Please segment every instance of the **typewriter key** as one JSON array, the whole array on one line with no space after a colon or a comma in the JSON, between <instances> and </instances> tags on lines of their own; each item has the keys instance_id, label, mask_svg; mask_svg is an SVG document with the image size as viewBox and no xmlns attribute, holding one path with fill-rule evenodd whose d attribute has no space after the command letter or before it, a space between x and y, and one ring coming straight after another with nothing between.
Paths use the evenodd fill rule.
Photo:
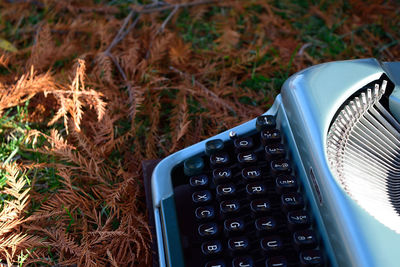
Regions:
<instances>
[{"instance_id":1,"label":"typewriter key","mask_svg":"<svg viewBox=\"0 0 400 267\"><path fill-rule=\"evenodd\" d=\"M224 221L224 231L225 231L227 235L243 232L244 228L245 230L245 225L243 219L239 218L234 218L236 219L228 219Z\"/></svg>"},{"instance_id":2,"label":"typewriter key","mask_svg":"<svg viewBox=\"0 0 400 267\"><path fill-rule=\"evenodd\" d=\"M213 241L209 241L202 243L201 248L202 251L204 255L211 255L220 254L222 251L222 246L220 241L218 240L211 240Z\"/></svg>"},{"instance_id":3,"label":"typewriter key","mask_svg":"<svg viewBox=\"0 0 400 267\"><path fill-rule=\"evenodd\" d=\"M271 129L273 130L265 130L261 131L261 138L263 145L267 145L273 143L279 143L281 140L281 134L280 130L276 129Z\"/></svg>"},{"instance_id":4,"label":"typewriter key","mask_svg":"<svg viewBox=\"0 0 400 267\"><path fill-rule=\"evenodd\" d=\"M298 211L294 211L288 212L287 218L288 222L288 228L293 231L295 230L308 228L308 227L310 224L310 220L308 214L303 210L296 210Z\"/></svg>"},{"instance_id":5,"label":"typewriter key","mask_svg":"<svg viewBox=\"0 0 400 267\"><path fill-rule=\"evenodd\" d=\"M258 233L261 234L272 231L276 230L277 224L276 220L272 217L262 217L255 220L255 227Z\"/></svg>"},{"instance_id":6,"label":"typewriter key","mask_svg":"<svg viewBox=\"0 0 400 267\"><path fill-rule=\"evenodd\" d=\"M257 117L256 122L256 128L259 132L260 131L264 129L271 129L276 127L276 121L274 116L270 115L264 115Z\"/></svg>"},{"instance_id":7,"label":"typewriter key","mask_svg":"<svg viewBox=\"0 0 400 267\"><path fill-rule=\"evenodd\" d=\"M252 258L248 256L244 256L242 257L238 257L233 259L232 263L232 267L251 267L255 266Z\"/></svg>"},{"instance_id":8,"label":"typewriter key","mask_svg":"<svg viewBox=\"0 0 400 267\"><path fill-rule=\"evenodd\" d=\"M320 250L314 249L316 250L307 250L300 253L300 262L302 267L321 266L323 265L323 258L321 253Z\"/></svg>"},{"instance_id":9,"label":"typewriter key","mask_svg":"<svg viewBox=\"0 0 400 267\"><path fill-rule=\"evenodd\" d=\"M226 183L231 182L232 177L232 173L231 169L227 168L220 168L222 169L217 169L213 170L213 179L215 184L222 184Z\"/></svg>"},{"instance_id":10,"label":"typewriter key","mask_svg":"<svg viewBox=\"0 0 400 267\"><path fill-rule=\"evenodd\" d=\"M283 246L281 238L278 236L268 236L270 237L266 237L262 238L260 242L261 248L264 252L273 252L281 250Z\"/></svg>"},{"instance_id":11,"label":"typewriter key","mask_svg":"<svg viewBox=\"0 0 400 267\"><path fill-rule=\"evenodd\" d=\"M192 199L194 203L206 203L211 201L212 197L211 192L207 190L203 190L203 191L194 192L192 195Z\"/></svg>"},{"instance_id":12,"label":"typewriter key","mask_svg":"<svg viewBox=\"0 0 400 267\"><path fill-rule=\"evenodd\" d=\"M253 197L257 197L265 195L267 193L267 189L264 183L260 182L253 182L255 183L247 184L246 187L246 191L247 195L251 198Z\"/></svg>"},{"instance_id":13,"label":"typewriter key","mask_svg":"<svg viewBox=\"0 0 400 267\"><path fill-rule=\"evenodd\" d=\"M223 260L215 260L213 261L207 262L205 266L206 267L225 267L227 266Z\"/></svg>"},{"instance_id":14,"label":"typewriter key","mask_svg":"<svg viewBox=\"0 0 400 267\"><path fill-rule=\"evenodd\" d=\"M238 138L234 140L234 146L237 152L249 150L252 148L253 148L254 143L252 138L250 137L241 137L243 138Z\"/></svg>"},{"instance_id":15,"label":"typewriter key","mask_svg":"<svg viewBox=\"0 0 400 267\"><path fill-rule=\"evenodd\" d=\"M201 206L203 207L198 207L195 211L195 215L198 220L202 220L213 219L215 216L215 211L213 206Z\"/></svg>"},{"instance_id":16,"label":"typewriter key","mask_svg":"<svg viewBox=\"0 0 400 267\"><path fill-rule=\"evenodd\" d=\"M302 231L298 231L293 234L293 238L294 244L297 250L303 249L306 248L314 248L317 246L317 242L316 237L313 230L302 230Z\"/></svg>"},{"instance_id":17,"label":"typewriter key","mask_svg":"<svg viewBox=\"0 0 400 267\"><path fill-rule=\"evenodd\" d=\"M204 167L204 163L202 158L200 157L192 157L194 158L190 158L184 161L184 171L185 175L190 176L192 176L201 173Z\"/></svg>"},{"instance_id":18,"label":"typewriter key","mask_svg":"<svg viewBox=\"0 0 400 267\"><path fill-rule=\"evenodd\" d=\"M228 248L232 254L233 253L247 251L250 247L250 245L248 239L245 237L233 237L228 240Z\"/></svg>"},{"instance_id":19,"label":"typewriter key","mask_svg":"<svg viewBox=\"0 0 400 267\"><path fill-rule=\"evenodd\" d=\"M294 177L290 175L279 175L275 180L276 190L278 194L280 194L292 191L292 192L297 191L298 186L297 183L297 179Z\"/></svg>"},{"instance_id":20,"label":"typewriter key","mask_svg":"<svg viewBox=\"0 0 400 267\"><path fill-rule=\"evenodd\" d=\"M198 228L198 232L200 236L205 237L212 237L217 235L219 231L218 229L218 225L215 223L204 223L206 224L201 224Z\"/></svg>"},{"instance_id":21,"label":"typewriter key","mask_svg":"<svg viewBox=\"0 0 400 267\"><path fill-rule=\"evenodd\" d=\"M253 164L257 162L257 157L255 153L251 152L243 152L238 154L237 157L238 162L243 165Z\"/></svg>"},{"instance_id":22,"label":"typewriter key","mask_svg":"<svg viewBox=\"0 0 400 267\"><path fill-rule=\"evenodd\" d=\"M242 169L242 177L247 180L249 181L261 179L262 177L262 172L260 167L247 167Z\"/></svg>"},{"instance_id":23,"label":"typewriter key","mask_svg":"<svg viewBox=\"0 0 400 267\"><path fill-rule=\"evenodd\" d=\"M192 188L197 189L204 188L208 186L208 177L205 175L201 175L197 176L194 176L190 178L189 183Z\"/></svg>"},{"instance_id":24,"label":"typewriter key","mask_svg":"<svg viewBox=\"0 0 400 267\"><path fill-rule=\"evenodd\" d=\"M287 261L285 257L281 256L274 256L276 257L271 257L271 258L266 260L266 267L287 267Z\"/></svg>"},{"instance_id":25,"label":"typewriter key","mask_svg":"<svg viewBox=\"0 0 400 267\"><path fill-rule=\"evenodd\" d=\"M296 209L300 209L304 206L304 202L303 198L301 194L297 192L288 192L290 193L286 193L281 196L281 201L282 209L286 212Z\"/></svg>"},{"instance_id":26,"label":"typewriter key","mask_svg":"<svg viewBox=\"0 0 400 267\"><path fill-rule=\"evenodd\" d=\"M226 199L226 198L235 196L236 191L236 187L234 184L230 183L231 184L218 185L216 188L216 198L219 200Z\"/></svg>"},{"instance_id":27,"label":"typewriter key","mask_svg":"<svg viewBox=\"0 0 400 267\"><path fill-rule=\"evenodd\" d=\"M220 139L216 139L208 141L207 141L205 145L205 154L209 156L217 152L222 150L224 147L224 142Z\"/></svg>"},{"instance_id":28,"label":"typewriter key","mask_svg":"<svg viewBox=\"0 0 400 267\"><path fill-rule=\"evenodd\" d=\"M229 162L229 155L225 152L218 152L216 153L211 155L210 158L210 164L214 167L221 167L227 165Z\"/></svg>"}]
</instances>

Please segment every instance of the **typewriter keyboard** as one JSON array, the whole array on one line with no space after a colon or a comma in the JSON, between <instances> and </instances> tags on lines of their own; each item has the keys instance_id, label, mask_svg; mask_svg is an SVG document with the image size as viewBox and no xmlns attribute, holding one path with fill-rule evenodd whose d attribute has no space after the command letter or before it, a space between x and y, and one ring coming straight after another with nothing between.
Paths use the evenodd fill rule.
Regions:
<instances>
[{"instance_id":1,"label":"typewriter keyboard","mask_svg":"<svg viewBox=\"0 0 400 267\"><path fill-rule=\"evenodd\" d=\"M206 142L204 155L188 159L182 164L175 168L172 174L177 214L186 266L217 267L244 267L263 266L274 267L297 266L326 266L326 260L323 256L322 249L317 231L313 224L311 213L307 208L305 196L300 192L301 187L292 167L292 163L289 159L288 147L283 144L280 131L276 127L275 116L259 116L256 121L257 133L247 136L237 136L231 131L229 142L216 139Z\"/></svg>"}]
</instances>

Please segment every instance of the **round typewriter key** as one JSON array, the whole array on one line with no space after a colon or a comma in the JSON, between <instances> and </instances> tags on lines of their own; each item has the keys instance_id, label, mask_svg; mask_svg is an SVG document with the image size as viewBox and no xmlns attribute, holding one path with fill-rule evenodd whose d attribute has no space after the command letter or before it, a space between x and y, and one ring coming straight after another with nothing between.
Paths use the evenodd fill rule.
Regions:
<instances>
[{"instance_id":1,"label":"round typewriter key","mask_svg":"<svg viewBox=\"0 0 400 267\"><path fill-rule=\"evenodd\" d=\"M281 135L280 130L276 129L271 129L273 130L265 130L261 131L261 138L263 145L267 145L273 143L279 143L281 140Z\"/></svg>"},{"instance_id":2,"label":"round typewriter key","mask_svg":"<svg viewBox=\"0 0 400 267\"><path fill-rule=\"evenodd\" d=\"M236 188L234 184L231 183L229 184L218 185L216 188L216 195L217 199L226 199L226 198L234 196L236 192Z\"/></svg>"},{"instance_id":3,"label":"round typewriter key","mask_svg":"<svg viewBox=\"0 0 400 267\"><path fill-rule=\"evenodd\" d=\"M206 267L225 267L227 266L225 262L226 261L220 260L215 260L213 261L207 262L205 266Z\"/></svg>"},{"instance_id":4,"label":"round typewriter key","mask_svg":"<svg viewBox=\"0 0 400 267\"><path fill-rule=\"evenodd\" d=\"M257 117L256 122L256 128L259 132L260 131L264 129L271 129L276 127L276 121L274 116L270 115L264 115Z\"/></svg>"},{"instance_id":5,"label":"round typewriter key","mask_svg":"<svg viewBox=\"0 0 400 267\"><path fill-rule=\"evenodd\" d=\"M209 241L202 243L201 248L202 251L204 255L213 255L218 254L222 252L222 246L220 241L218 240L211 240L213 241Z\"/></svg>"},{"instance_id":6,"label":"round typewriter key","mask_svg":"<svg viewBox=\"0 0 400 267\"><path fill-rule=\"evenodd\" d=\"M296 230L301 229L308 228L308 227L310 223L310 219L307 213L303 210L298 210L294 211L288 212L287 218L288 224L288 228L293 231Z\"/></svg>"},{"instance_id":7,"label":"round typewriter key","mask_svg":"<svg viewBox=\"0 0 400 267\"><path fill-rule=\"evenodd\" d=\"M242 177L248 181L257 180L262 178L262 172L260 167L247 167L242 169Z\"/></svg>"},{"instance_id":8,"label":"round typewriter key","mask_svg":"<svg viewBox=\"0 0 400 267\"><path fill-rule=\"evenodd\" d=\"M257 200L252 200L250 203L250 207L253 212L257 214L265 213L270 211L271 207L271 204L269 200L267 199L255 199Z\"/></svg>"},{"instance_id":9,"label":"round typewriter key","mask_svg":"<svg viewBox=\"0 0 400 267\"><path fill-rule=\"evenodd\" d=\"M208 177L205 175L201 175L197 176L194 176L190 178L189 183L191 187L195 189L204 188L208 186L209 180L208 182Z\"/></svg>"},{"instance_id":10,"label":"round typewriter key","mask_svg":"<svg viewBox=\"0 0 400 267\"><path fill-rule=\"evenodd\" d=\"M298 231L293 234L293 238L294 244L297 250L298 250L306 248L310 249L311 248L315 248L317 245L317 241L315 236L314 231L310 230L301 230L303 231Z\"/></svg>"},{"instance_id":11,"label":"round typewriter key","mask_svg":"<svg viewBox=\"0 0 400 267\"><path fill-rule=\"evenodd\" d=\"M290 173L291 171L291 167L290 162L286 159L279 159L271 161L270 168L271 166L271 171L273 174L286 173Z\"/></svg>"},{"instance_id":12,"label":"round typewriter key","mask_svg":"<svg viewBox=\"0 0 400 267\"><path fill-rule=\"evenodd\" d=\"M238 257L233 259L232 263L232 267L253 267L255 266L252 258L248 256L244 256L242 257Z\"/></svg>"},{"instance_id":13,"label":"round typewriter key","mask_svg":"<svg viewBox=\"0 0 400 267\"><path fill-rule=\"evenodd\" d=\"M198 207L195 211L195 215L198 220L202 220L213 219L215 216L215 211L213 206L201 206L203 207Z\"/></svg>"},{"instance_id":14,"label":"round typewriter key","mask_svg":"<svg viewBox=\"0 0 400 267\"><path fill-rule=\"evenodd\" d=\"M255 220L255 227L258 233L261 234L272 231L276 230L277 226L277 224L276 220L272 217L262 217Z\"/></svg>"},{"instance_id":15,"label":"round typewriter key","mask_svg":"<svg viewBox=\"0 0 400 267\"><path fill-rule=\"evenodd\" d=\"M220 167L225 165L229 163L229 155L225 152L218 152L216 153L211 155L210 158L210 164L214 167Z\"/></svg>"},{"instance_id":16,"label":"round typewriter key","mask_svg":"<svg viewBox=\"0 0 400 267\"><path fill-rule=\"evenodd\" d=\"M274 256L276 257L271 257L271 258L266 260L266 267L287 267L287 261L285 257L281 256Z\"/></svg>"},{"instance_id":17,"label":"round typewriter key","mask_svg":"<svg viewBox=\"0 0 400 267\"><path fill-rule=\"evenodd\" d=\"M301 252L299 256L300 258L300 262L302 267L318 266L322 266L324 261L321 253L319 250L315 249L316 250L308 250Z\"/></svg>"},{"instance_id":18,"label":"round typewriter key","mask_svg":"<svg viewBox=\"0 0 400 267\"><path fill-rule=\"evenodd\" d=\"M220 139L215 139L213 140L207 141L205 144L205 154L209 156L211 156L210 155L222 150L224 147L224 142Z\"/></svg>"},{"instance_id":19,"label":"round typewriter key","mask_svg":"<svg viewBox=\"0 0 400 267\"><path fill-rule=\"evenodd\" d=\"M194 158L190 158L184 161L184 171L185 175L190 176L192 176L198 174L202 171L204 167L204 163L202 158L200 157L192 157Z\"/></svg>"},{"instance_id":20,"label":"round typewriter key","mask_svg":"<svg viewBox=\"0 0 400 267\"><path fill-rule=\"evenodd\" d=\"M249 164L253 164L257 162L257 157L255 153L251 152L244 152L242 153L238 153L237 158L238 162L243 165Z\"/></svg>"},{"instance_id":21,"label":"round typewriter key","mask_svg":"<svg viewBox=\"0 0 400 267\"><path fill-rule=\"evenodd\" d=\"M206 203L211 201L212 197L211 192L207 190L203 190L203 191L194 192L192 195L192 199L194 203Z\"/></svg>"},{"instance_id":22,"label":"round typewriter key","mask_svg":"<svg viewBox=\"0 0 400 267\"><path fill-rule=\"evenodd\" d=\"M240 205L238 200L234 199L232 200L226 200L221 202L220 205L220 210L223 215L226 215L238 212L240 208Z\"/></svg>"},{"instance_id":23,"label":"round typewriter key","mask_svg":"<svg viewBox=\"0 0 400 267\"><path fill-rule=\"evenodd\" d=\"M232 253L246 251L249 249L250 245L248 239L245 237L233 237L228 240L228 248Z\"/></svg>"},{"instance_id":24,"label":"round typewriter key","mask_svg":"<svg viewBox=\"0 0 400 267\"><path fill-rule=\"evenodd\" d=\"M220 168L222 169L217 169L213 170L213 179L216 185L217 184L222 184L226 183L231 182L232 177L232 173L231 169L227 168Z\"/></svg>"},{"instance_id":25,"label":"round typewriter key","mask_svg":"<svg viewBox=\"0 0 400 267\"><path fill-rule=\"evenodd\" d=\"M224 221L224 231L229 235L231 234L243 232L244 228L245 230L245 225L243 219L239 218L234 218L236 219L228 219Z\"/></svg>"},{"instance_id":26,"label":"round typewriter key","mask_svg":"<svg viewBox=\"0 0 400 267\"><path fill-rule=\"evenodd\" d=\"M261 247L264 252L272 252L281 250L283 246L281 238L278 236L268 236L270 237L265 237L261 239L260 243Z\"/></svg>"},{"instance_id":27,"label":"round typewriter key","mask_svg":"<svg viewBox=\"0 0 400 267\"><path fill-rule=\"evenodd\" d=\"M276 144L272 144L265 146L265 159L268 161L285 157L286 152L283 144L278 143Z\"/></svg>"},{"instance_id":28,"label":"round typewriter key","mask_svg":"<svg viewBox=\"0 0 400 267\"><path fill-rule=\"evenodd\" d=\"M286 193L281 196L281 201L282 209L286 212L296 209L301 209L304 205L304 200L301 194L297 192L288 192L290 193Z\"/></svg>"},{"instance_id":29,"label":"round typewriter key","mask_svg":"<svg viewBox=\"0 0 400 267\"><path fill-rule=\"evenodd\" d=\"M297 180L294 176L288 175L279 175L275 180L275 187L278 194L287 193L285 192L294 191L292 192L297 191L298 186L297 184Z\"/></svg>"},{"instance_id":30,"label":"round typewriter key","mask_svg":"<svg viewBox=\"0 0 400 267\"><path fill-rule=\"evenodd\" d=\"M218 230L218 225L215 223L204 223L206 224L201 224L198 228L198 232L200 236L205 237L212 237L217 235L219 231Z\"/></svg>"},{"instance_id":31,"label":"round typewriter key","mask_svg":"<svg viewBox=\"0 0 400 267\"><path fill-rule=\"evenodd\" d=\"M267 189L264 183L260 182L255 182L246 185L246 192L249 197L257 197L265 195L267 193Z\"/></svg>"},{"instance_id":32,"label":"round typewriter key","mask_svg":"<svg viewBox=\"0 0 400 267\"><path fill-rule=\"evenodd\" d=\"M250 137L241 137L243 138L238 138L234 140L234 146L237 152L238 151L242 151L251 150L249 149L253 148L254 143L252 138Z\"/></svg>"}]
</instances>

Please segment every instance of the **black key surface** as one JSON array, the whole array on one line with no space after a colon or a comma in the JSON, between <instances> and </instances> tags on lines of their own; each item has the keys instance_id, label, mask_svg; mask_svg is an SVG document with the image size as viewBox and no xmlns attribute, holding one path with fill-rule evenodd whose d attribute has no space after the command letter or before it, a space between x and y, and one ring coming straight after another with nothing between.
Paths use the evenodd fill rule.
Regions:
<instances>
[{"instance_id":1,"label":"black key surface","mask_svg":"<svg viewBox=\"0 0 400 267\"><path fill-rule=\"evenodd\" d=\"M240 208L240 204L238 200L234 199L232 200L226 200L221 202L220 205L220 210L223 215L227 215L238 212Z\"/></svg>"},{"instance_id":2,"label":"black key surface","mask_svg":"<svg viewBox=\"0 0 400 267\"><path fill-rule=\"evenodd\" d=\"M288 192L290 193L286 193L281 196L281 201L282 209L286 212L291 210L300 209L304 206L304 200L301 194L297 192Z\"/></svg>"},{"instance_id":3,"label":"black key surface","mask_svg":"<svg viewBox=\"0 0 400 267\"><path fill-rule=\"evenodd\" d=\"M227 266L224 260L212 260L214 261L207 262L204 267L227 267Z\"/></svg>"},{"instance_id":4,"label":"black key surface","mask_svg":"<svg viewBox=\"0 0 400 267\"><path fill-rule=\"evenodd\" d=\"M255 220L255 227L258 232L262 234L268 232L270 232L276 230L277 226L277 224L276 220L272 217L268 216L269 217L261 217Z\"/></svg>"},{"instance_id":5,"label":"black key surface","mask_svg":"<svg viewBox=\"0 0 400 267\"><path fill-rule=\"evenodd\" d=\"M225 184L219 185L216 187L216 195L217 199L224 199L226 198L235 196L236 191L236 187L234 184L230 183L229 184Z\"/></svg>"},{"instance_id":6,"label":"black key surface","mask_svg":"<svg viewBox=\"0 0 400 267\"><path fill-rule=\"evenodd\" d=\"M255 153L251 152L242 152L237 155L237 159L240 164L246 165L253 164L257 162L257 157Z\"/></svg>"},{"instance_id":7,"label":"black key surface","mask_svg":"<svg viewBox=\"0 0 400 267\"><path fill-rule=\"evenodd\" d=\"M218 226L216 223L212 222L211 223L207 223L199 225L198 230L199 235L203 237L213 237L217 235L219 231Z\"/></svg>"},{"instance_id":8,"label":"black key surface","mask_svg":"<svg viewBox=\"0 0 400 267\"><path fill-rule=\"evenodd\" d=\"M219 184L231 182L232 178L232 172L230 168L220 168L222 169L217 169L213 170L212 175L213 175L213 179L216 184Z\"/></svg>"},{"instance_id":9,"label":"black key surface","mask_svg":"<svg viewBox=\"0 0 400 267\"><path fill-rule=\"evenodd\" d=\"M211 255L220 254L222 251L222 245L220 241L218 240L210 240L212 241L207 241L202 243L201 245L201 249L203 254L208 256Z\"/></svg>"},{"instance_id":10,"label":"black key surface","mask_svg":"<svg viewBox=\"0 0 400 267\"><path fill-rule=\"evenodd\" d=\"M184 174L188 176L192 176L201 173L204 167L204 162L202 158L200 157L193 157L184 161Z\"/></svg>"},{"instance_id":11,"label":"black key surface","mask_svg":"<svg viewBox=\"0 0 400 267\"><path fill-rule=\"evenodd\" d=\"M274 256L276 257L272 257L266 260L266 267L287 267L287 261L285 257L281 256Z\"/></svg>"},{"instance_id":12,"label":"black key surface","mask_svg":"<svg viewBox=\"0 0 400 267\"><path fill-rule=\"evenodd\" d=\"M239 218L235 218L233 219L228 219L224 221L224 230L228 235L238 233L242 233L245 228L245 224L243 219Z\"/></svg>"},{"instance_id":13,"label":"black key surface","mask_svg":"<svg viewBox=\"0 0 400 267\"><path fill-rule=\"evenodd\" d=\"M195 192L192 194L192 198L193 202L197 204L202 203L207 203L211 201L212 200L212 196L210 191L208 190L202 190L204 191L199 191Z\"/></svg>"},{"instance_id":14,"label":"black key surface","mask_svg":"<svg viewBox=\"0 0 400 267\"><path fill-rule=\"evenodd\" d=\"M189 183L191 187L195 189L204 188L208 186L209 181L207 175L197 175L199 176L194 176L189 179Z\"/></svg>"},{"instance_id":15,"label":"black key surface","mask_svg":"<svg viewBox=\"0 0 400 267\"><path fill-rule=\"evenodd\" d=\"M270 144L264 147L265 157L266 160L268 161L276 159L284 158L286 154L286 152L285 148L283 144L278 143L276 144Z\"/></svg>"},{"instance_id":16,"label":"black key surface","mask_svg":"<svg viewBox=\"0 0 400 267\"><path fill-rule=\"evenodd\" d=\"M282 194L283 193L293 191L291 192L297 191L298 187L297 180L294 176L288 175L279 175L275 180L275 184L276 190L278 194Z\"/></svg>"},{"instance_id":17,"label":"black key surface","mask_svg":"<svg viewBox=\"0 0 400 267\"><path fill-rule=\"evenodd\" d=\"M249 256L244 256L242 257L238 257L233 259L232 263L232 267L255 267L253 259Z\"/></svg>"},{"instance_id":18,"label":"black key surface","mask_svg":"<svg viewBox=\"0 0 400 267\"><path fill-rule=\"evenodd\" d=\"M250 203L250 207L253 212L257 214L260 214L268 212L271 210L271 204L269 200L265 198L261 198L263 199L256 199L251 201Z\"/></svg>"},{"instance_id":19,"label":"black key surface","mask_svg":"<svg viewBox=\"0 0 400 267\"><path fill-rule=\"evenodd\" d=\"M295 210L297 211L292 211L288 212L287 216L288 224L288 228L293 231L295 230L308 228L308 227L310 224L310 220L309 216L306 211L302 210Z\"/></svg>"},{"instance_id":20,"label":"black key surface","mask_svg":"<svg viewBox=\"0 0 400 267\"><path fill-rule=\"evenodd\" d=\"M246 185L246 192L248 196L252 197L256 197L265 195L267 192L267 188L264 183L260 182L255 182Z\"/></svg>"},{"instance_id":21,"label":"black key surface","mask_svg":"<svg viewBox=\"0 0 400 267\"><path fill-rule=\"evenodd\" d=\"M272 129L276 127L276 121L275 116L269 115L263 115L256 118L256 128L259 132L260 131L264 129Z\"/></svg>"},{"instance_id":22,"label":"black key surface","mask_svg":"<svg viewBox=\"0 0 400 267\"><path fill-rule=\"evenodd\" d=\"M261 138L263 145L267 145L273 143L279 143L281 140L281 135L280 130L276 129L273 129L269 130L265 130L261 131Z\"/></svg>"},{"instance_id":23,"label":"black key surface","mask_svg":"<svg viewBox=\"0 0 400 267\"><path fill-rule=\"evenodd\" d=\"M198 207L195 211L195 216L198 220L202 220L213 219L215 216L215 211L213 206L201 206L203 207Z\"/></svg>"},{"instance_id":24,"label":"black key surface","mask_svg":"<svg viewBox=\"0 0 400 267\"><path fill-rule=\"evenodd\" d=\"M249 181L258 180L262 178L262 172L260 167L256 167L252 166L254 167L247 167L242 169L242 176L245 180Z\"/></svg>"},{"instance_id":25,"label":"black key surface","mask_svg":"<svg viewBox=\"0 0 400 267\"><path fill-rule=\"evenodd\" d=\"M322 266L324 261L323 260L322 254L320 250L314 249L316 250L308 250L301 252L299 256L300 258L300 263L302 267L321 266Z\"/></svg>"},{"instance_id":26,"label":"black key surface","mask_svg":"<svg viewBox=\"0 0 400 267\"><path fill-rule=\"evenodd\" d=\"M207 141L205 144L205 154L209 156L215 153L220 151L224 148L224 144L223 140L219 139L215 139L213 140Z\"/></svg>"},{"instance_id":27,"label":"black key surface","mask_svg":"<svg viewBox=\"0 0 400 267\"><path fill-rule=\"evenodd\" d=\"M252 149L254 145L253 138L251 137L244 137L240 138L236 138L234 141L234 145L235 149L239 152L242 151L246 151Z\"/></svg>"},{"instance_id":28,"label":"black key surface","mask_svg":"<svg viewBox=\"0 0 400 267\"><path fill-rule=\"evenodd\" d=\"M250 248L249 240L245 237L241 236L243 237L233 237L228 240L228 249L233 253L239 252L246 251Z\"/></svg>"},{"instance_id":29,"label":"black key surface","mask_svg":"<svg viewBox=\"0 0 400 267\"><path fill-rule=\"evenodd\" d=\"M291 166L289 160L285 159L276 159L278 160L273 160L270 165L271 171L274 174L280 174L289 173L292 171Z\"/></svg>"},{"instance_id":30,"label":"black key surface","mask_svg":"<svg viewBox=\"0 0 400 267\"><path fill-rule=\"evenodd\" d=\"M317 245L317 240L315 234L313 230L307 229L309 230L304 230L298 231L293 234L293 241L295 246L297 250L308 248L308 249L313 248L315 248Z\"/></svg>"},{"instance_id":31,"label":"black key surface","mask_svg":"<svg viewBox=\"0 0 400 267\"><path fill-rule=\"evenodd\" d=\"M211 155L210 158L210 164L215 167L218 167L227 165L229 162L229 157L228 153L224 152L218 152L216 153Z\"/></svg>"},{"instance_id":32,"label":"black key surface","mask_svg":"<svg viewBox=\"0 0 400 267\"><path fill-rule=\"evenodd\" d=\"M261 247L262 250L266 252L273 252L278 251L282 249L283 245L281 238L278 236L269 236L261 239L260 243Z\"/></svg>"}]
</instances>

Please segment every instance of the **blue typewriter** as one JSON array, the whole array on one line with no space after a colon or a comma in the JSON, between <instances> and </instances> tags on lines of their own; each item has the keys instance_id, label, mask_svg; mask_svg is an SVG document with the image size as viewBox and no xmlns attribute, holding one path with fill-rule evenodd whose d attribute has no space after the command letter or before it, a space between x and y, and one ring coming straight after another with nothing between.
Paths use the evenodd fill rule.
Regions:
<instances>
[{"instance_id":1,"label":"blue typewriter","mask_svg":"<svg viewBox=\"0 0 400 267\"><path fill-rule=\"evenodd\" d=\"M272 107L265 113L250 121L171 155L160 162L153 171L151 182L152 205L154 218L159 266L240 267L266 266L273 267L300 266L400 266L400 62L380 62L374 58L326 63L314 66L293 75L284 84Z\"/></svg>"}]
</instances>

